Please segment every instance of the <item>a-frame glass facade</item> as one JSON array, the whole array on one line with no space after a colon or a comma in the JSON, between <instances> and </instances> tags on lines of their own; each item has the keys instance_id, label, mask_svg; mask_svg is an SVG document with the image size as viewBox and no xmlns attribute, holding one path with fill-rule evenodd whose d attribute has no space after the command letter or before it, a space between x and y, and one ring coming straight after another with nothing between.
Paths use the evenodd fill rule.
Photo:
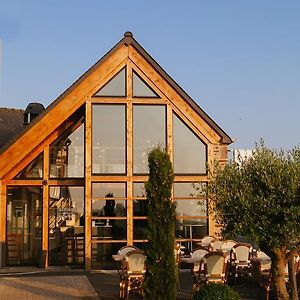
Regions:
<instances>
[{"instance_id":1,"label":"a-frame glass facade","mask_svg":"<svg viewBox=\"0 0 300 300\"><path fill-rule=\"evenodd\" d=\"M154 72L146 72L146 68L126 58L114 66L106 69L105 80L95 81L88 92L89 80L83 85L85 89L84 100L75 110L64 118L33 151L37 151L30 161L30 155L26 155L12 171L12 176L1 190L5 196L6 214L5 237L8 248L8 263L20 265L41 263L41 258L45 258L45 265L85 265L86 269L112 266L112 256L123 245L134 245L142 249L147 244L147 203L144 184L148 179L147 157L152 148L158 145L167 148L174 166L175 176L172 201L176 201L176 239L185 245L187 251L192 251L195 244L204 235L210 233L210 217L208 213L206 196L198 193L195 185L205 185L207 181L206 166L211 155L209 151L211 135L208 139L205 135L213 130L201 129L202 124L177 92L170 93L171 88L162 79L152 78ZM23 233L18 228L20 220L28 225L26 230L32 232L36 238L35 243L19 238ZM8 243L12 237L19 242L21 251L16 258ZM71 110L74 98L66 99ZM28 245L27 249L22 243Z\"/></svg>"}]
</instances>

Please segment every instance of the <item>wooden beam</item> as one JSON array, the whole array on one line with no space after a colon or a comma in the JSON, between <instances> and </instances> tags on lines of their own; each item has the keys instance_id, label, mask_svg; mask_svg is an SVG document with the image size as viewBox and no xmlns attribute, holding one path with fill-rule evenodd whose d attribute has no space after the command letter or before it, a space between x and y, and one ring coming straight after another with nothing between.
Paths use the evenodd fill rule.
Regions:
<instances>
[{"instance_id":1,"label":"wooden beam","mask_svg":"<svg viewBox=\"0 0 300 300\"><path fill-rule=\"evenodd\" d=\"M86 108L85 117L85 267L86 271L91 270L92 254L91 242L92 238L91 225L91 214L92 216L91 209L92 211L91 203L92 193L91 182L92 174L91 176L92 168L92 109L91 98L87 99L85 107Z\"/></svg>"},{"instance_id":2,"label":"wooden beam","mask_svg":"<svg viewBox=\"0 0 300 300\"><path fill-rule=\"evenodd\" d=\"M7 192L6 185L3 184L0 179L0 242L5 243L6 241L6 219L7 221L6 215L7 197Z\"/></svg>"},{"instance_id":3,"label":"wooden beam","mask_svg":"<svg viewBox=\"0 0 300 300\"><path fill-rule=\"evenodd\" d=\"M174 164L173 153L173 113L171 108L168 104L167 107L167 111L166 115L167 119L167 147L168 153L170 157L172 164Z\"/></svg>"},{"instance_id":4,"label":"wooden beam","mask_svg":"<svg viewBox=\"0 0 300 300\"><path fill-rule=\"evenodd\" d=\"M48 146L44 148L43 163L43 212L42 233L42 250L46 252L46 263L45 267L49 266L48 265L48 256L49 258L48 252L49 242L48 244L49 234L49 186L48 182L49 178L49 146Z\"/></svg>"}]
</instances>

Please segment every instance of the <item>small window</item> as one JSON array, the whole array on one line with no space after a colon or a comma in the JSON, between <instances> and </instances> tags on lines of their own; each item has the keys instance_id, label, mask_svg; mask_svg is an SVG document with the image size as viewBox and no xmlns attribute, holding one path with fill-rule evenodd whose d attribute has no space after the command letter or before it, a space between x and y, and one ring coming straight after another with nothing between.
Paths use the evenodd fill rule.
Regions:
<instances>
[{"instance_id":1,"label":"small window","mask_svg":"<svg viewBox=\"0 0 300 300\"><path fill-rule=\"evenodd\" d=\"M141 77L134 72L133 73L133 97L147 97L158 98L158 96L152 89L152 88L147 85Z\"/></svg>"},{"instance_id":2,"label":"small window","mask_svg":"<svg viewBox=\"0 0 300 300\"><path fill-rule=\"evenodd\" d=\"M43 176L43 155L42 153L39 155L22 170L16 177L16 179L21 179L38 178L42 178Z\"/></svg>"},{"instance_id":3,"label":"small window","mask_svg":"<svg viewBox=\"0 0 300 300\"><path fill-rule=\"evenodd\" d=\"M126 95L126 72L124 67L119 73L118 73L100 89L95 95L96 96L109 97L125 97Z\"/></svg>"}]
</instances>

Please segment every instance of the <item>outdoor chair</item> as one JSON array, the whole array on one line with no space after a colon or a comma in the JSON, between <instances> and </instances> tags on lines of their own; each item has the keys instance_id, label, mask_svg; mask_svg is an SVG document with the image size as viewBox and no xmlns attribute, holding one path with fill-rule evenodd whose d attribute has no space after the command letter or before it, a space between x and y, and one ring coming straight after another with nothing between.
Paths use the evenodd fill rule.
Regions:
<instances>
[{"instance_id":1,"label":"outdoor chair","mask_svg":"<svg viewBox=\"0 0 300 300\"><path fill-rule=\"evenodd\" d=\"M194 262L191 268L191 270L193 281L193 289L195 289L197 285L197 279L200 263L201 259L208 253L209 253L209 251L203 248L196 248L191 254L191 256Z\"/></svg>"},{"instance_id":2,"label":"outdoor chair","mask_svg":"<svg viewBox=\"0 0 300 300\"><path fill-rule=\"evenodd\" d=\"M119 275L120 298L124 299L125 297L129 298L129 295L131 291L137 292L139 295L143 296L143 288L144 276L146 271L146 267L145 260L146 262L146 257L142 251L134 250L127 253L124 257L122 261L122 269Z\"/></svg>"},{"instance_id":3,"label":"outdoor chair","mask_svg":"<svg viewBox=\"0 0 300 300\"><path fill-rule=\"evenodd\" d=\"M228 255L230 254L231 250L233 247L233 246L237 244L237 242L233 240L226 240L223 242L222 249L223 253L226 253Z\"/></svg>"},{"instance_id":4,"label":"outdoor chair","mask_svg":"<svg viewBox=\"0 0 300 300\"><path fill-rule=\"evenodd\" d=\"M131 251L136 250L140 250L137 247L133 246L126 246L128 245L124 246L118 250L117 254L120 255L124 256ZM118 275L120 271L120 265L118 265Z\"/></svg>"},{"instance_id":5,"label":"outdoor chair","mask_svg":"<svg viewBox=\"0 0 300 300\"><path fill-rule=\"evenodd\" d=\"M227 256L220 252L210 252L206 254L205 254L203 258L200 260L200 264L198 272L197 281L193 288L194 291L198 289L201 285L208 283L216 283L223 284L226 282L227 272Z\"/></svg>"},{"instance_id":6,"label":"outdoor chair","mask_svg":"<svg viewBox=\"0 0 300 300\"><path fill-rule=\"evenodd\" d=\"M214 239L210 242L209 247L209 251L211 252L218 251L222 251L222 247L224 243L224 242L218 239Z\"/></svg>"},{"instance_id":7,"label":"outdoor chair","mask_svg":"<svg viewBox=\"0 0 300 300\"><path fill-rule=\"evenodd\" d=\"M252 254L252 247L250 244L242 243L236 243L238 244L234 245L231 251L230 258L230 266L233 270L234 274L234 283L236 286L237 278L240 275L248 274L246 275L251 276L250 270Z\"/></svg>"},{"instance_id":8,"label":"outdoor chair","mask_svg":"<svg viewBox=\"0 0 300 300\"><path fill-rule=\"evenodd\" d=\"M201 240L199 244L202 247L206 248L208 250L210 242L215 239L217 239L213 236L204 236Z\"/></svg>"}]
</instances>

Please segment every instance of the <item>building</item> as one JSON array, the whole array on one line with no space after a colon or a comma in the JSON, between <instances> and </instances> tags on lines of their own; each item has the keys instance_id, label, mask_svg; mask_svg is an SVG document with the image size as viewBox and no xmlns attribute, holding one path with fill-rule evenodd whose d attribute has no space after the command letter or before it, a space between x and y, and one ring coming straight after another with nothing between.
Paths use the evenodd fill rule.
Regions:
<instances>
[{"instance_id":1,"label":"building","mask_svg":"<svg viewBox=\"0 0 300 300\"><path fill-rule=\"evenodd\" d=\"M177 237L191 250L194 243L206 234L215 234L218 230L212 216L208 215L206 197L195 192L194 182L201 188L207 181L207 163L213 159L225 164L227 160L227 146L233 141L176 83L141 46L133 37L130 32L126 32L123 39L61 95L44 111L32 121L25 112L24 120L31 121L16 139L0 149L0 185L1 189L0 210L0 240L5 250L2 255L8 265L36 265L43 257L45 265L84 265L87 270L105 265L120 246L134 244L141 248L147 241L145 230L147 214L144 184L147 179L147 153L158 144L167 147L174 165L175 179L173 197L177 204Z\"/></svg>"}]
</instances>

